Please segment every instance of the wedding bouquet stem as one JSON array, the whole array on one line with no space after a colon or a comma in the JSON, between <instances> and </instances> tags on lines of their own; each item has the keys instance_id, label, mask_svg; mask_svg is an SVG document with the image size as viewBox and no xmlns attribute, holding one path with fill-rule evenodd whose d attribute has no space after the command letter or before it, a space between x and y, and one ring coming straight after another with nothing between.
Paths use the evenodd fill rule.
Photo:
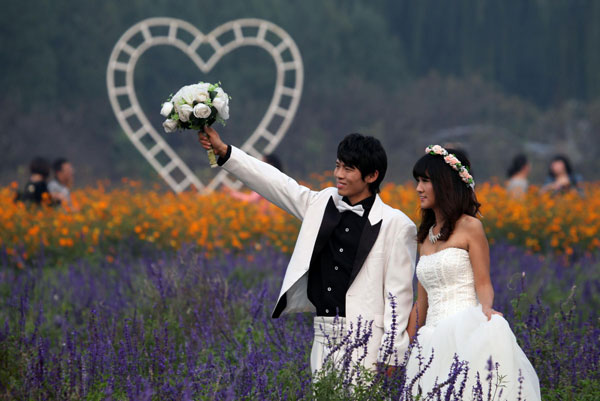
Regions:
<instances>
[{"instance_id":1,"label":"wedding bouquet stem","mask_svg":"<svg viewBox=\"0 0 600 401\"><path fill-rule=\"evenodd\" d=\"M216 156L213 148L211 147L210 149L206 150L209 162L211 168L215 168L218 167ZM201 135L207 139L208 139L208 134L203 131L199 131L199 135Z\"/></svg>"}]
</instances>

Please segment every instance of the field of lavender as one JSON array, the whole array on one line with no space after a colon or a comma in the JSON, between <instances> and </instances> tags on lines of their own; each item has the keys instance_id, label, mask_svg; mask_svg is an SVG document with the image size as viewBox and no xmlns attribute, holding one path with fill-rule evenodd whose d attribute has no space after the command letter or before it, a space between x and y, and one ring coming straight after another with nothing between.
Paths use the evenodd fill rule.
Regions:
<instances>
[{"instance_id":1,"label":"field of lavender","mask_svg":"<svg viewBox=\"0 0 600 401\"><path fill-rule=\"evenodd\" d=\"M137 256L122 250L112 261L85 258L63 267L47 270L43 253L32 259L24 270L15 269L6 254L0 254L0 398L32 400L56 399L71 400L135 399L146 400L381 399L391 394L398 399L408 399L404 378L378 374L350 395L340 381L325 378L317 385L312 385L308 363L312 336L312 316L300 315L271 319L270 314L289 255L276 248L257 244L243 251L223 251L210 259L186 246L176 252L160 251L150 247ZM594 254L567 263L562 256L543 257L508 245L493 245L492 250L492 267L496 296L495 306L505 314L525 352L537 370L545 400L600 400L600 332L598 311L600 307L600 255ZM469 399L471 395L457 398L456 389L448 388L440 393L440 399ZM489 399L485 391L474 399Z\"/></svg>"}]
</instances>

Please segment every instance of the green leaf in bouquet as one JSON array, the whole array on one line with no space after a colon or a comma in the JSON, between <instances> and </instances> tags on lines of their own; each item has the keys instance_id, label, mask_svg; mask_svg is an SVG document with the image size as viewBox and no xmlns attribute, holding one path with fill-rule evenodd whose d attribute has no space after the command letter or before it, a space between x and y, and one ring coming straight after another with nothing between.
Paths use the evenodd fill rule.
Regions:
<instances>
[{"instance_id":1,"label":"green leaf in bouquet","mask_svg":"<svg viewBox=\"0 0 600 401\"><path fill-rule=\"evenodd\" d=\"M226 122L219 114L216 118L216 122L220 123L222 126L226 126Z\"/></svg>"}]
</instances>

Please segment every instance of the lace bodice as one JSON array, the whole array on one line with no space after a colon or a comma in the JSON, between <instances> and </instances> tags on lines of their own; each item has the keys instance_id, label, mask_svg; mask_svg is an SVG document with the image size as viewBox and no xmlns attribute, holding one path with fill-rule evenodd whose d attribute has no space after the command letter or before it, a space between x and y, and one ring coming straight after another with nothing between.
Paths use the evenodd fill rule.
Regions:
<instances>
[{"instance_id":1,"label":"lace bodice","mask_svg":"<svg viewBox=\"0 0 600 401\"><path fill-rule=\"evenodd\" d=\"M443 319L467 307L476 306L478 302L475 291L473 271L471 266L468 251L458 248L447 248L433 254L421 256L416 269L418 280L425 289L428 296L428 308L426 320L426 326L435 326Z\"/></svg>"}]
</instances>

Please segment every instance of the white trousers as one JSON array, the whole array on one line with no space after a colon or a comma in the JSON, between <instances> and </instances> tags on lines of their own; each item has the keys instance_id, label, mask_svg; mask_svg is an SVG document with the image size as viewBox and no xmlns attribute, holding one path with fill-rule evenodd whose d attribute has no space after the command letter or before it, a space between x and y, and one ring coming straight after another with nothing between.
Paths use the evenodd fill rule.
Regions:
<instances>
[{"instance_id":1,"label":"white trousers","mask_svg":"<svg viewBox=\"0 0 600 401\"><path fill-rule=\"evenodd\" d=\"M314 316L314 338L310 360L311 369L313 376L323 367L326 358L331 352L331 347L336 343L336 339L340 339L345 333L346 321L344 317ZM343 349L330 356L330 360L332 357L334 363L339 359L336 355L343 352Z\"/></svg>"}]
</instances>

